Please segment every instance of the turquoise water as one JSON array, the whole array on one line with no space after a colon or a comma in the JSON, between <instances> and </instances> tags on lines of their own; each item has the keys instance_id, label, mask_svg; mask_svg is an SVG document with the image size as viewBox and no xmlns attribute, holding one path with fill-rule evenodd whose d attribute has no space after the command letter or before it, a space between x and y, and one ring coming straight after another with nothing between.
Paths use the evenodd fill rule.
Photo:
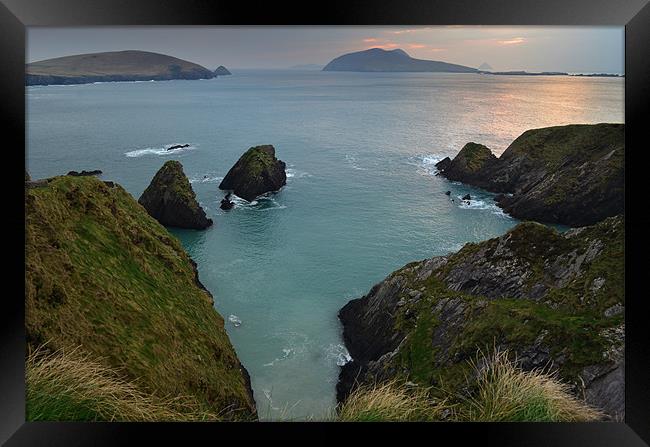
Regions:
<instances>
[{"instance_id":1,"label":"turquoise water","mask_svg":"<svg viewBox=\"0 0 650 447\"><path fill-rule=\"evenodd\" d=\"M233 71L233 76L210 80L95 84L72 86L31 87L27 89L28 125L27 165L33 179L84 169L103 169L103 178L119 182L137 198L166 159L177 159L182 163L200 201L216 224L203 232L173 230L199 265L200 279L212 293L237 353L250 373L260 416L266 419L324 418L334 407L338 364L347 361L336 311L350 299L364 295L372 285L406 263L459 249L464 243L499 236L517 223L492 204L492 195L435 176L434 163L447 155L453 156L467 141L483 142L499 155L513 139L529 128L572 123L623 122L623 79L603 78L482 76L473 74L384 74L288 71ZM278 157L288 164L288 184L281 192L248 205L242 201L229 213L217 208L224 194L217 188L222 177L247 147L260 144L274 144ZM176 143L191 143L189 149L167 152L163 148ZM458 198L468 192L476 199L467 207ZM242 322L238 327L229 320L231 314ZM451 189L453 201L443 193Z\"/></svg>"}]
</instances>

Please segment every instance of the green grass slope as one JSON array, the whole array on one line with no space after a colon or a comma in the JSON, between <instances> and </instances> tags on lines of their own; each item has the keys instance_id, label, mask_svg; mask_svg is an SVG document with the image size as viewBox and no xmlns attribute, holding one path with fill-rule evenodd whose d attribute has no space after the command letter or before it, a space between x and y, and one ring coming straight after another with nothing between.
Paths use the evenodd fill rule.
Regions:
<instances>
[{"instance_id":1,"label":"green grass slope","mask_svg":"<svg viewBox=\"0 0 650 447\"><path fill-rule=\"evenodd\" d=\"M223 415L223 419L250 419L256 415L246 371L242 367L226 334L222 317L214 310L212 297L197 280L194 265L177 239L155 220L120 186L105 183L95 178L62 176L50 179L47 186L26 189L26 327L29 346L33 348L46 344L50 351L80 346L86 353L101 360L106 367L118 368L125 378L144 392L165 396L189 396L208 411Z\"/></svg>"}]
</instances>

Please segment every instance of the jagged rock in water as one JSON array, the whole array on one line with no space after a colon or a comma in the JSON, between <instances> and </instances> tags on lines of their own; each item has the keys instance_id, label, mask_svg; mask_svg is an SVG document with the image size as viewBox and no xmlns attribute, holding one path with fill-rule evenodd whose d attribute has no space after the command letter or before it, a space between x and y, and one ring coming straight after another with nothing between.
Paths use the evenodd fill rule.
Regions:
<instances>
[{"instance_id":1,"label":"jagged rock in water","mask_svg":"<svg viewBox=\"0 0 650 447\"><path fill-rule=\"evenodd\" d=\"M470 201L471 200L471 196L470 194L466 194L466 195L462 197L462 200Z\"/></svg>"},{"instance_id":2,"label":"jagged rock in water","mask_svg":"<svg viewBox=\"0 0 650 447\"><path fill-rule=\"evenodd\" d=\"M624 196L624 124L597 124L593 125L568 125L528 130L516 139L497 159L487 147L474 143L466 144L453 160L447 158L436 164L440 174L453 181L458 181L501 194L495 199L500 207L513 216L522 219L576 226L591 225L603 219L623 212Z\"/></svg>"},{"instance_id":3,"label":"jagged rock in water","mask_svg":"<svg viewBox=\"0 0 650 447\"><path fill-rule=\"evenodd\" d=\"M228 193L221 201L220 206L221 209L225 210L229 210L233 208L235 204L235 203L230 200L231 194L232 193Z\"/></svg>"},{"instance_id":4,"label":"jagged rock in water","mask_svg":"<svg viewBox=\"0 0 650 447\"><path fill-rule=\"evenodd\" d=\"M231 73L227 68L223 66L219 66L214 72L214 74L218 76L222 76L231 75Z\"/></svg>"},{"instance_id":5,"label":"jagged rock in water","mask_svg":"<svg viewBox=\"0 0 650 447\"><path fill-rule=\"evenodd\" d=\"M70 171L66 174L72 176L90 176L101 175L103 171L99 170L93 170L89 171L83 170L81 172L75 171Z\"/></svg>"},{"instance_id":6,"label":"jagged rock in water","mask_svg":"<svg viewBox=\"0 0 650 447\"><path fill-rule=\"evenodd\" d=\"M146 210L153 217L165 226L193 229L204 229L212 225L212 220L206 217L205 213L198 203L194 192L189 181L183 171L181 163L177 161L167 161L156 174L147 188L140 197L138 201Z\"/></svg>"},{"instance_id":7,"label":"jagged rock in water","mask_svg":"<svg viewBox=\"0 0 650 447\"><path fill-rule=\"evenodd\" d=\"M187 144L179 144L177 145L173 145L167 148L166 150L169 151L177 149L189 147L191 145Z\"/></svg>"},{"instance_id":8,"label":"jagged rock in water","mask_svg":"<svg viewBox=\"0 0 650 447\"><path fill-rule=\"evenodd\" d=\"M286 180L285 163L275 157L275 148L271 145L263 145L250 148L247 152L243 154L233 167L229 170L219 186L221 190L231 190L238 196L248 201L252 201L257 197L268 192L276 191L286 184Z\"/></svg>"},{"instance_id":9,"label":"jagged rock in water","mask_svg":"<svg viewBox=\"0 0 650 447\"><path fill-rule=\"evenodd\" d=\"M337 387L337 400L342 402L355 386L395 379L413 382L425 387L444 385L452 392L465 394L467 361L475 357L478 348L488 353L495 348L506 349L519 359L520 366L526 370L550 365L581 399L585 395L588 403L603 410L613 419L624 416L624 356L624 315L619 311L624 305L624 222L622 216L615 216L594 225L561 233L533 221L520 224L502 236L479 243L469 243L456 253L407 264L373 287L366 296L351 301L339 311L345 344L353 360L342 368Z\"/></svg>"},{"instance_id":10,"label":"jagged rock in water","mask_svg":"<svg viewBox=\"0 0 650 447\"><path fill-rule=\"evenodd\" d=\"M451 195L451 191L447 191L446 190L445 195L450 196Z\"/></svg>"}]
</instances>

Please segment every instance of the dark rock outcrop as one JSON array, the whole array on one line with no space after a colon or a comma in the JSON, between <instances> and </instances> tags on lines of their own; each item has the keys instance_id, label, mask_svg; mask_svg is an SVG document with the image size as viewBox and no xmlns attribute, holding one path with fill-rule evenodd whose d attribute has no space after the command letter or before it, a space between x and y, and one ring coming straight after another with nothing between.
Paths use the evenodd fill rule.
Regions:
<instances>
[{"instance_id":1,"label":"dark rock outcrop","mask_svg":"<svg viewBox=\"0 0 650 447\"><path fill-rule=\"evenodd\" d=\"M93 170L89 171L83 170L81 172L75 171L70 171L66 174L72 176L92 176L101 175L103 171L99 170Z\"/></svg>"},{"instance_id":2,"label":"dark rock outcrop","mask_svg":"<svg viewBox=\"0 0 650 447\"><path fill-rule=\"evenodd\" d=\"M223 190L231 190L238 196L246 200L251 201L263 194L269 192L276 191L286 184L285 162L277 159L275 155L275 148L271 145L263 145L250 148L247 152L243 154L233 167L229 171L218 187Z\"/></svg>"},{"instance_id":3,"label":"dark rock outcrop","mask_svg":"<svg viewBox=\"0 0 650 447\"><path fill-rule=\"evenodd\" d=\"M597 124L593 125L570 125L528 130L515 140L498 159L486 146L468 142L453 160L445 159L437 164L440 174L453 181L458 181L501 194L495 199L500 207L516 218L578 226L591 225L603 219L623 212L624 194L624 124Z\"/></svg>"},{"instance_id":4,"label":"dark rock outcrop","mask_svg":"<svg viewBox=\"0 0 650 447\"><path fill-rule=\"evenodd\" d=\"M227 68L223 66L219 66L215 71L214 69L214 74L218 76L224 76L231 75L231 73Z\"/></svg>"},{"instance_id":5,"label":"dark rock outcrop","mask_svg":"<svg viewBox=\"0 0 650 447\"><path fill-rule=\"evenodd\" d=\"M138 201L146 210L153 217L165 226L193 229L204 229L212 225L212 220L206 217L205 213L198 203L194 192L183 170L181 163L177 161L167 161L156 174Z\"/></svg>"},{"instance_id":6,"label":"dark rock outcrop","mask_svg":"<svg viewBox=\"0 0 650 447\"><path fill-rule=\"evenodd\" d=\"M373 287L366 296L351 301L339 311L345 344L353 360L342 368L337 387L337 398L341 403L355 386L394 379L413 382L426 387L444 385L451 391L466 395L467 360L474 358L478 349L488 352L496 347L509 350L526 370L548 366L573 387L575 394L607 412L611 418L620 419L624 414L624 389L622 375L624 368L624 321L622 312L611 312L613 308L624 309L624 222L622 216L615 216L595 225L571 230L563 234L537 223L529 222L521 224L502 236L479 243L467 243L459 252L408 264Z\"/></svg>"},{"instance_id":7,"label":"dark rock outcrop","mask_svg":"<svg viewBox=\"0 0 650 447\"><path fill-rule=\"evenodd\" d=\"M221 209L225 210L229 210L233 208L235 204L235 203L230 200L231 194L232 193L228 193L221 201L220 206Z\"/></svg>"},{"instance_id":8,"label":"dark rock outcrop","mask_svg":"<svg viewBox=\"0 0 650 447\"><path fill-rule=\"evenodd\" d=\"M191 145L187 144L179 144L177 145L173 145L167 148L166 150L169 151L177 149L189 147Z\"/></svg>"}]
</instances>

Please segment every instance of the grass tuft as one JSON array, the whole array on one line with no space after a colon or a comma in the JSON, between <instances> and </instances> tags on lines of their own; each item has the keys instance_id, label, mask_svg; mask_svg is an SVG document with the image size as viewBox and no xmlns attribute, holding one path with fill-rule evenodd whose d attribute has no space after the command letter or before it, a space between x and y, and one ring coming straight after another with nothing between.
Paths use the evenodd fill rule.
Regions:
<instances>
[{"instance_id":1,"label":"grass tuft","mask_svg":"<svg viewBox=\"0 0 650 447\"><path fill-rule=\"evenodd\" d=\"M193 398L188 396L162 397L143 392L138 386L124 379L118 370L105 366L100 360L92 358L79 347L68 350L49 351L42 346L28 354L26 365L26 379L27 389L26 404L27 420L34 421L217 421L221 419L219 415L205 409Z\"/></svg>"},{"instance_id":2,"label":"grass tuft","mask_svg":"<svg viewBox=\"0 0 650 447\"><path fill-rule=\"evenodd\" d=\"M431 421L440 420L444 410L448 408L445 403L432 401L429 397L427 389L419 388L412 389L408 386L394 380L388 382L371 386L357 388L346 400L339 409L338 420L342 422L395 422L418 421Z\"/></svg>"},{"instance_id":3,"label":"grass tuft","mask_svg":"<svg viewBox=\"0 0 650 447\"><path fill-rule=\"evenodd\" d=\"M510 360L507 351L495 351L490 357L480 353L479 362L472 365L477 375L477 394L466 401L460 419L481 422L497 422L501 421L518 422L585 422L603 420L604 414L572 395L568 385L560 381L556 374L547 373L542 369L524 371L516 366L516 360Z\"/></svg>"}]
</instances>

